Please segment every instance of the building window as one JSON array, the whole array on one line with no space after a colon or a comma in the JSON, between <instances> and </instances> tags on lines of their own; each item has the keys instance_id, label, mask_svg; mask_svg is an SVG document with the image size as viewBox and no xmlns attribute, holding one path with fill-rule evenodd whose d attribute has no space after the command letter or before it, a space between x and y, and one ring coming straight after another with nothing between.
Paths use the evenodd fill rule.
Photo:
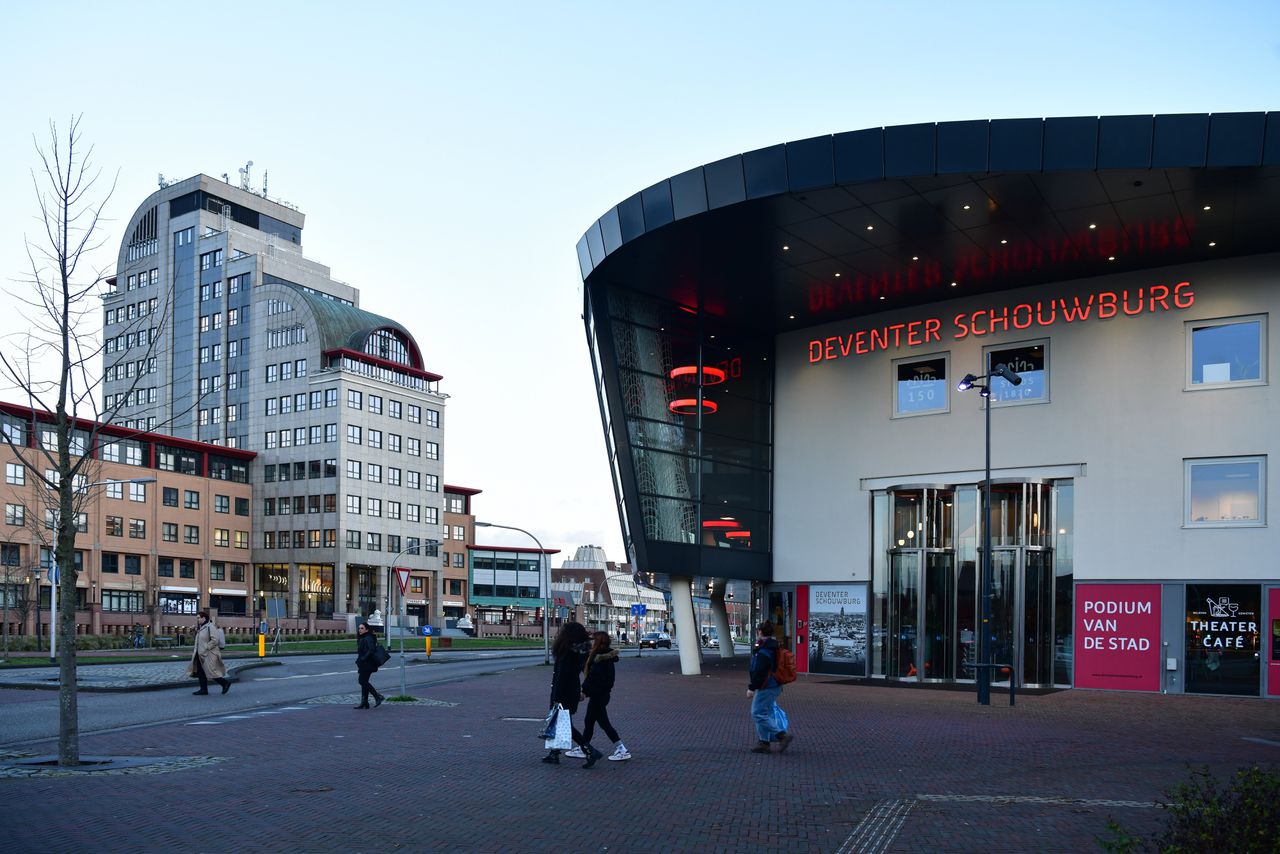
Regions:
<instances>
[{"instance_id":1,"label":"building window","mask_svg":"<svg viewBox=\"0 0 1280 854\"><path fill-rule=\"evenodd\" d=\"M391 486L402 486L402 473L401 469L394 467L388 467L387 474L387 484Z\"/></svg>"},{"instance_id":2,"label":"building window","mask_svg":"<svg viewBox=\"0 0 1280 854\"><path fill-rule=\"evenodd\" d=\"M210 573L209 577L211 581L225 581L225 564L220 561L210 561Z\"/></svg>"},{"instance_id":3,"label":"building window","mask_svg":"<svg viewBox=\"0 0 1280 854\"><path fill-rule=\"evenodd\" d=\"M169 487L162 487L162 499L164 506L171 507L178 507L178 489Z\"/></svg>"},{"instance_id":4,"label":"building window","mask_svg":"<svg viewBox=\"0 0 1280 854\"><path fill-rule=\"evenodd\" d=\"M985 350L987 374L997 366L1004 365L1018 374L1022 380L1016 387L1000 377L990 380L991 401L998 405L1033 403L1044 403L1049 401L1048 379L1048 342L1043 340L1011 346L994 347Z\"/></svg>"},{"instance_id":5,"label":"building window","mask_svg":"<svg viewBox=\"0 0 1280 854\"><path fill-rule=\"evenodd\" d=\"M948 354L939 355L895 360L893 364L894 400L894 413L895 417L949 412Z\"/></svg>"},{"instance_id":6,"label":"building window","mask_svg":"<svg viewBox=\"0 0 1280 854\"><path fill-rule=\"evenodd\" d=\"M217 547L230 547L230 533L228 529L214 528L213 545Z\"/></svg>"},{"instance_id":7,"label":"building window","mask_svg":"<svg viewBox=\"0 0 1280 854\"><path fill-rule=\"evenodd\" d=\"M413 404L407 404L407 420L411 423L421 423L421 407Z\"/></svg>"},{"instance_id":8,"label":"building window","mask_svg":"<svg viewBox=\"0 0 1280 854\"><path fill-rule=\"evenodd\" d=\"M406 451L409 456L421 456L421 443L419 439L410 437L406 441Z\"/></svg>"},{"instance_id":9,"label":"building window","mask_svg":"<svg viewBox=\"0 0 1280 854\"><path fill-rule=\"evenodd\" d=\"M324 442L328 443L337 441L337 424L324 424Z\"/></svg>"},{"instance_id":10,"label":"building window","mask_svg":"<svg viewBox=\"0 0 1280 854\"><path fill-rule=\"evenodd\" d=\"M6 463L6 483L10 485L25 485L25 469L23 465L19 463Z\"/></svg>"},{"instance_id":11,"label":"building window","mask_svg":"<svg viewBox=\"0 0 1280 854\"><path fill-rule=\"evenodd\" d=\"M402 418L402 405L400 401L394 400L390 400L388 403L388 408L387 413L390 418L398 419Z\"/></svg>"},{"instance_id":12,"label":"building window","mask_svg":"<svg viewBox=\"0 0 1280 854\"><path fill-rule=\"evenodd\" d=\"M421 474L416 471L410 470L406 472L406 486L411 489L420 489L420 482Z\"/></svg>"},{"instance_id":13,"label":"building window","mask_svg":"<svg viewBox=\"0 0 1280 854\"><path fill-rule=\"evenodd\" d=\"M381 499L371 498L367 498L366 507L366 512L368 516L379 517L382 515L382 504Z\"/></svg>"},{"instance_id":14,"label":"building window","mask_svg":"<svg viewBox=\"0 0 1280 854\"><path fill-rule=\"evenodd\" d=\"M176 523L164 522L162 525L162 539L167 542L177 542L178 538L178 527Z\"/></svg>"},{"instance_id":15,"label":"building window","mask_svg":"<svg viewBox=\"0 0 1280 854\"><path fill-rule=\"evenodd\" d=\"M361 512L361 500L360 496L354 495L348 495L346 498L346 512L350 514L359 515Z\"/></svg>"},{"instance_id":16,"label":"building window","mask_svg":"<svg viewBox=\"0 0 1280 854\"><path fill-rule=\"evenodd\" d=\"M158 559L157 575L160 577L174 577L174 562L172 558L162 557Z\"/></svg>"},{"instance_id":17,"label":"building window","mask_svg":"<svg viewBox=\"0 0 1280 854\"><path fill-rule=\"evenodd\" d=\"M184 525L184 542L190 544L199 544L200 540L199 535L199 527L194 525Z\"/></svg>"},{"instance_id":18,"label":"building window","mask_svg":"<svg viewBox=\"0 0 1280 854\"><path fill-rule=\"evenodd\" d=\"M137 555L125 555L125 574L134 575L141 575L141 556Z\"/></svg>"},{"instance_id":19,"label":"building window","mask_svg":"<svg viewBox=\"0 0 1280 854\"><path fill-rule=\"evenodd\" d=\"M230 500L229 496L215 494L214 511L217 513L221 513L225 514L230 512Z\"/></svg>"},{"instance_id":20,"label":"building window","mask_svg":"<svg viewBox=\"0 0 1280 854\"><path fill-rule=\"evenodd\" d=\"M108 515L105 519L105 531L108 536L123 536L123 517Z\"/></svg>"},{"instance_id":21,"label":"building window","mask_svg":"<svg viewBox=\"0 0 1280 854\"><path fill-rule=\"evenodd\" d=\"M401 436L393 433L387 433L387 448L389 452L400 453L401 451Z\"/></svg>"},{"instance_id":22,"label":"building window","mask_svg":"<svg viewBox=\"0 0 1280 854\"><path fill-rule=\"evenodd\" d=\"M354 425L348 425L347 430L347 439L348 443L359 445L362 441L361 432L361 427Z\"/></svg>"},{"instance_id":23,"label":"building window","mask_svg":"<svg viewBox=\"0 0 1280 854\"><path fill-rule=\"evenodd\" d=\"M423 508L424 510L424 520L426 525L434 525L439 524L439 508L432 506L427 506Z\"/></svg>"},{"instance_id":24,"label":"building window","mask_svg":"<svg viewBox=\"0 0 1280 854\"><path fill-rule=\"evenodd\" d=\"M338 402L338 389L326 389L324 392L324 406L327 408L336 407Z\"/></svg>"},{"instance_id":25,"label":"building window","mask_svg":"<svg viewBox=\"0 0 1280 854\"><path fill-rule=\"evenodd\" d=\"M382 414L383 410L383 401L381 397L377 395L369 394L367 404L367 411L373 414Z\"/></svg>"},{"instance_id":26,"label":"building window","mask_svg":"<svg viewBox=\"0 0 1280 854\"><path fill-rule=\"evenodd\" d=\"M347 402L348 408L356 409L357 410L362 409L362 392L355 390L348 390Z\"/></svg>"},{"instance_id":27,"label":"building window","mask_svg":"<svg viewBox=\"0 0 1280 854\"><path fill-rule=\"evenodd\" d=\"M360 480L362 476L361 473L361 462L356 460L348 460L346 464L347 479Z\"/></svg>"},{"instance_id":28,"label":"building window","mask_svg":"<svg viewBox=\"0 0 1280 854\"><path fill-rule=\"evenodd\" d=\"M130 538L141 539L145 539L146 533L145 520L130 518L130 530L129 534Z\"/></svg>"},{"instance_id":29,"label":"building window","mask_svg":"<svg viewBox=\"0 0 1280 854\"><path fill-rule=\"evenodd\" d=\"M453 567L457 568L461 568L465 566L465 555L462 553L455 553L453 557Z\"/></svg>"},{"instance_id":30,"label":"building window","mask_svg":"<svg viewBox=\"0 0 1280 854\"><path fill-rule=\"evenodd\" d=\"M425 447L426 447L426 451L425 455L427 459L435 460L439 460L439 445L437 442L427 441Z\"/></svg>"},{"instance_id":31,"label":"building window","mask_svg":"<svg viewBox=\"0 0 1280 854\"><path fill-rule=\"evenodd\" d=\"M190 490L184 490L184 505L186 509L199 509L200 503L200 496L198 491Z\"/></svg>"},{"instance_id":32,"label":"building window","mask_svg":"<svg viewBox=\"0 0 1280 854\"><path fill-rule=\"evenodd\" d=\"M381 534L370 532L367 535L367 549L371 551L381 551Z\"/></svg>"},{"instance_id":33,"label":"building window","mask_svg":"<svg viewBox=\"0 0 1280 854\"><path fill-rule=\"evenodd\" d=\"M1188 388L1218 388L1237 385L1258 385L1266 383L1266 316L1255 316L1207 321L1189 321L1187 325Z\"/></svg>"},{"instance_id":34,"label":"building window","mask_svg":"<svg viewBox=\"0 0 1280 854\"><path fill-rule=\"evenodd\" d=\"M1184 526L1189 527L1256 527L1265 525L1265 471L1266 457L1262 456L1185 459L1185 483Z\"/></svg>"},{"instance_id":35,"label":"building window","mask_svg":"<svg viewBox=\"0 0 1280 854\"><path fill-rule=\"evenodd\" d=\"M185 559L179 561L179 576L182 578L195 578L195 561Z\"/></svg>"},{"instance_id":36,"label":"building window","mask_svg":"<svg viewBox=\"0 0 1280 854\"><path fill-rule=\"evenodd\" d=\"M382 483L382 465L370 463L366 467L367 477L370 482L378 483Z\"/></svg>"},{"instance_id":37,"label":"building window","mask_svg":"<svg viewBox=\"0 0 1280 854\"><path fill-rule=\"evenodd\" d=\"M426 411L426 422L427 426L437 428L439 427L439 419L440 413L436 410L428 408Z\"/></svg>"},{"instance_id":38,"label":"building window","mask_svg":"<svg viewBox=\"0 0 1280 854\"><path fill-rule=\"evenodd\" d=\"M425 490L431 492L439 492L439 480L438 476L431 474L427 474L425 477Z\"/></svg>"},{"instance_id":39,"label":"building window","mask_svg":"<svg viewBox=\"0 0 1280 854\"><path fill-rule=\"evenodd\" d=\"M368 447L376 449L381 449L383 444L382 439L382 431L371 429L367 431L367 443Z\"/></svg>"}]
</instances>

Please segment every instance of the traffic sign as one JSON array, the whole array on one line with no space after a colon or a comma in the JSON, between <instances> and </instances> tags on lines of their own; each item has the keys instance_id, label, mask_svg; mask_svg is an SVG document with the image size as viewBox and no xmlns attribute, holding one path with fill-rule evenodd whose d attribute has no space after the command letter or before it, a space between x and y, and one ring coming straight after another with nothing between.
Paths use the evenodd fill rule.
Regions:
<instances>
[{"instance_id":1,"label":"traffic sign","mask_svg":"<svg viewBox=\"0 0 1280 854\"><path fill-rule=\"evenodd\" d=\"M406 568L396 567L395 569L401 594L404 595L407 591L411 569Z\"/></svg>"},{"instance_id":2,"label":"traffic sign","mask_svg":"<svg viewBox=\"0 0 1280 854\"><path fill-rule=\"evenodd\" d=\"M433 634L433 627L429 625L424 625L419 627L420 634L425 637L431 637Z\"/></svg>"},{"instance_id":3,"label":"traffic sign","mask_svg":"<svg viewBox=\"0 0 1280 854\"><path fill-rule=\"evenodd\" d=\"M642 603L634 603L631 607L631 613L636 616L644 616L646 613L646 605Z\"/></svg>"}]
</instances>

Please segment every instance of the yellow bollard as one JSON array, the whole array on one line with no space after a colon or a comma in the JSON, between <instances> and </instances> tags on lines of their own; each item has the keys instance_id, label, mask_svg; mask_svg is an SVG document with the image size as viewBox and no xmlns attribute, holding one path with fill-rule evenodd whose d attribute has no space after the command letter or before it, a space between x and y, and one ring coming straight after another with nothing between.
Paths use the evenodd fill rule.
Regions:
<instances>
[{"instance_id":1,"label":"yellow bollard","mask_svg":"<svg viewBox=\"0 0 1280 854\"><path fill-rule=\"evenodd\" d=\"M258 653L259 657L265 657L265 634L258 634Z\"/></svg>"},{"instance_id":2,"label":"yellow bollard","mask_svg":"<svg viewBox=\"0 0 1280 854\"><path fill-rule=\"evenodd\" d=\"M431 654L431 637L426 635L425 640L425 649L428 660Z\"/></svg>"}]
</instances>

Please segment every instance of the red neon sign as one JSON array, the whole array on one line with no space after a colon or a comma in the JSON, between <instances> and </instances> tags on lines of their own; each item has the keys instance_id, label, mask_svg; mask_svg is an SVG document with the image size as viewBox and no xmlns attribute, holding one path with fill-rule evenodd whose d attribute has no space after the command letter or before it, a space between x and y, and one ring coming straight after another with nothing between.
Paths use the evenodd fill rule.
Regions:
<instances>
[{"instance_id":1,"label":"red neon sign","mask_svg":"<svg viewBox=\"0 0 1280 854\"><path fill-rule=\"evenodd\" d=\"M702 527L710 529L735 529L740 527L740 523L735 520L707 520L702 522Z\"/></svg>"},{"instance_id":2,"label":"red neon sign","mask_svg":"<svg viewBox=\"0 0 1280 854\"><path fill-rule=\"evenodd\" d=\"M952 340L960 340L1014 330L1024 330L1034 326L1047 327L1060 323L1084 322L1092 318L1103 320L1121 315L1130 316L1190 308L1194 303L1195 295L1190 282L1183 281L1174 286L1158 285L1130 290L1100 292L1086 297L1056 298L956 314L945 329ZM942 340L944 323L939 317L893 324L808 341L808 362L815 363L879 351L918 346Z\"/></svg>"},{"instance_id":3,"label":"red neon sign","mask_svg":"<svg viewBox=\"0 0 1280 854\"><path fill-rule=\"evenodd\" d=\"M725 538L751 538L751 531L729 531L725 533Z\"/></svg>"},{"instance_id":4,"label":"red neon sign","mask_svg":"<svg viewBox=\"0 0 1280 854\"><path fill-rule=\"evenodd\" d=\"M682 415L694 415L698 414L698 401L694 398L673 399L669 404L669 411L675 414ZM702 403L702 414L713 414L718 410L718 406L714 401L704 400Z\"/></svg>"}]
</instances>

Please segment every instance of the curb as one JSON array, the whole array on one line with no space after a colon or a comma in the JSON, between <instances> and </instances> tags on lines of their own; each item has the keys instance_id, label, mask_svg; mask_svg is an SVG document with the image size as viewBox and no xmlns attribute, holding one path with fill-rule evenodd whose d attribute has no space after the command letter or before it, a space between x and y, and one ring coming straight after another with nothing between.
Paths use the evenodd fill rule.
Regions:
<instances>
[{"instance_id":1,"label":"curb","mask_svg":"<svg viewBox=\"0 0 1280 854\"><path fill-rule=\"evenodd\" d=\"M180 681L145 683L120 686L111 686L77 685L77 693L115 693L138 692L188 687L194 676ZM269 661L256 661L236 666L227 666L227 679L232 682L238 681L235 675L241 671L261 667L280 666L281 662L268 660ZM0 688L55 691L60 690L60 684L15 683L0 681Z\"/></svg>"}]
</instances>

